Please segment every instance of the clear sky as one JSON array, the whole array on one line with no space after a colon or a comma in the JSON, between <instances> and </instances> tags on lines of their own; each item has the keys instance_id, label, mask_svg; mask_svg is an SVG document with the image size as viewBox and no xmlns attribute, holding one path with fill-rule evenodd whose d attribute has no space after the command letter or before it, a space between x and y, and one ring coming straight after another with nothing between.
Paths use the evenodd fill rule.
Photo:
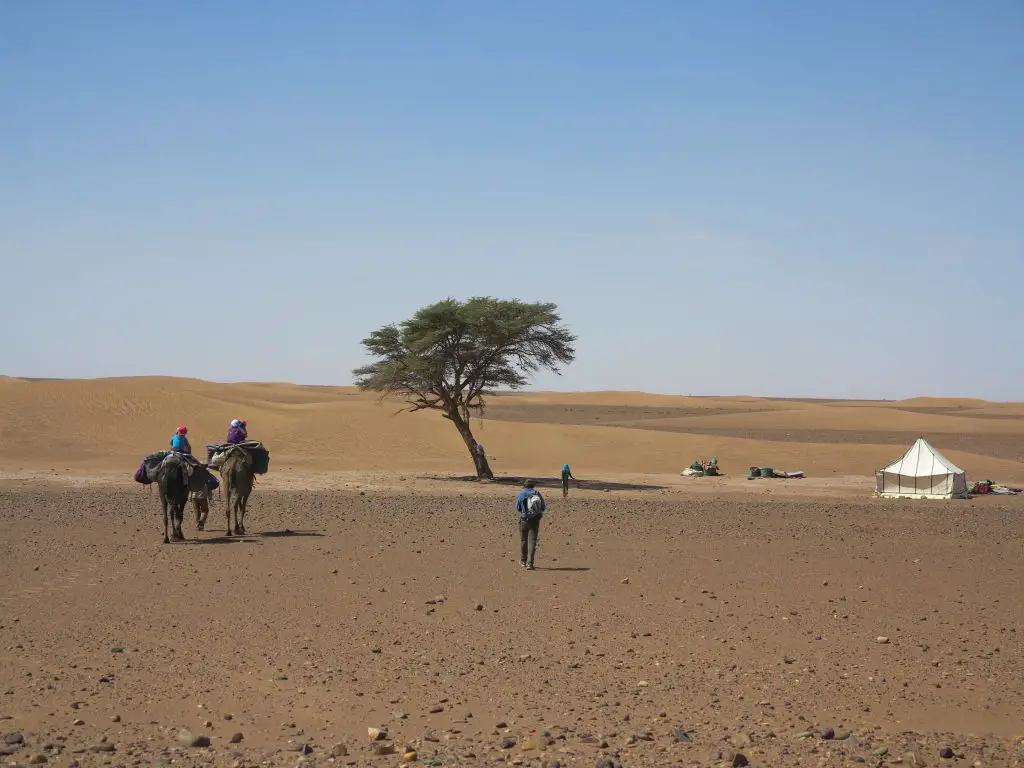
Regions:
<instances>
[{"instance_id":1,"label":"clear sky","mask_svg":"<svg viewBox=\"0 0 1024 768\"><path fill-rule=\"evenodd\" d=\"M673 393L889 398L948 395L1024 400L1024 6L1020 1L712 2L602 0L204 1L35 0L0 5L0 374L63 377L169 374L215 379L349 384L367 331L447 296L489 295L555 301L580 339L576 364L536 385L560 389L637 389Z\"/></svg>"}]
</instances>

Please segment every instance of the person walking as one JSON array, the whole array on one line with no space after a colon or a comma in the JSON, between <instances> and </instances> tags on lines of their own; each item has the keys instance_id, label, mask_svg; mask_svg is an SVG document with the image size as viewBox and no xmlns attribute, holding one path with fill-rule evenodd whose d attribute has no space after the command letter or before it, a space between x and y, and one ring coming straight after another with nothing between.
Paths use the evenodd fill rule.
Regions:
<instances>
[{"instance_id":1,"label":"person walking","mask_svg":"<svg viewBox=\"0 0 1024 768\"><path fill-rule=\"evenodd\" d=\"M519 514L520 546L520 565L528 570L535 570L535 556L541 520L545 511L545 503L541 494L536 490L534 481L527 479L523 489L516 495L516 508Z\"/></svg>"},{"instance_id":2,"label":"person walking","mask_svg":"<svg viewBox=\"0 0 1024 768\"><path fill-rule=\"evenodd\" d=\"M575 477L572 475L569 464L567 463L563 465L561 475L563 498L568 497L570 479L577 482Z\"/></svg>"}]
</instances>

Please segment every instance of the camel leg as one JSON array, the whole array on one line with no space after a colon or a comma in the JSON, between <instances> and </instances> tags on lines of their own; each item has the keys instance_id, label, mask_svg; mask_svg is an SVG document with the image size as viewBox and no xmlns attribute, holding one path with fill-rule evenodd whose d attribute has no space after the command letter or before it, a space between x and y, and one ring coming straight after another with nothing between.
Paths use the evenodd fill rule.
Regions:
<instances>
[{"instance_id":1,"label":"camel leg","mask_svg":"<svg viewBox=\"0 0 1024 768\"><path fill-rule=\"evenodd\" d=\"M163 544L169 544L170 540L168 536L168 502L165 494L161 491L161 501L163 513L164 529L164 537Z\"/></svg>"},{"instance_id":2,"label":"camel leg","mask_svg":"<svg viewBox=\"0 0 1024 768\"><path fill-rule=\"evenodd\" d=\"M236 494L234 506L235 518L234 516L235 524L234 531L236 535L244 535L244 529L242 526L242 519L244 516L244 495L240 492Z\"/></svg>"},{"instance_id":3,"label":"camel leg","mask_svg":"<svg viewBox=\"0 0 1024 768\"><path fill-rule=\"evenodd\" d=\"M240 502L241 517L238 522L238 526L242 534L247 534L244 525L244 519L247 511L248 493L241 496Z\"/></svg>"},{"instance_id":4,"label":"camel leg","mask_svg":"<svg viewBox=\"0 0 1024 768\"><path fill-rule=\"evenodd\" d=\"M184 541L185 538L182 531L182 525L184 513L184 506L179 503L174 503L171 510L172 516L172 538L176 541Z\"/></svg>"},{"instance_id":5,"label":"camel leg","mask_svg":"<svg viewBox=\"0 0 1024 768\"><path fill-rule=\"evenodd\" d=\"M185 513L185 508L187 504L187 501L183 501L177 508L176 518L178 535L180 540L185 540L185 537L183 533L183 524Z\"/></svg>"},{"instance_id":6,"label":"camel leg","mask_svg":"<svg viewBox=\"0 0 1024 768\"><path fill-rule=\"evenodd\" d=\"M230 487L225 479L225 490L226 506L227 526L226 535L231 537L232 533L231 521L232 503L232 496Z\"/></svg>"}]
</instances>

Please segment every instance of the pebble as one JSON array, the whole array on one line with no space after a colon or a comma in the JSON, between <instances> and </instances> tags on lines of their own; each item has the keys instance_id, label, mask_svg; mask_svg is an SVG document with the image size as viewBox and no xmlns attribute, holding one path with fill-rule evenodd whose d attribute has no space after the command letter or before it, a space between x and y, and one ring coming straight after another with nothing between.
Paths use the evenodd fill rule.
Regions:
<instances>
[{"instance_id":1,"label":"pebble","mask_svg":"<svg viewBox=\"0 0 1024 768\"><path fill-rule=\"evenodd\" d=\"M414 762L418 759L418 755L416 751L410 750L403 755L403 760L408 763Z\"/></svg>"},{"instance_id":2,"label":"pebble","mask_svg":"<svg viewBox=\"0 0 1024 768\"><path fill-rule=\"evenodd\" d=\"M396 750L395 746L391 744L377 743L374 747L374 751L376 755L381 756L391 755L395 754Z\"/></svg>"},{"instance_id":3,"label":"pebble","mask_svg":"<svg viewBox=\"0 0 1024 768\"><path fill-rule=\"evenodd\" d=\"M675 737L677 742L681 742L686 743L693 742L688 732L682 729L678 728L674 730Z\"/></svg>"},{"instance_id":4,"label":"pebble","mask_svg":"<svg viewBox=\"0 0 1024 768\"><path fill-rule=\"evenodd\" d=\"M45 755L41 754L32 754L28 759L28 765L39 765L47 763L48 759Z\"/></svg>"},{"instance_id":5,"label":"pebble","mask_svg":"<svg viewBox=\"0 0 1024 768\"><path fill-rule=\"evenodd\" d=\"M476 603L474 607L475 612L476 611L483 611L484 607L484 605L480 603Z\"/></svg>"},{"instance_id":6,"label":"pebble","mask_svg":"<svg viewBox=\"0 0 1024 768\"><path fill-rule=\"evenodd\" d=\"M342 743L338 743L332 747L330 753L330 757L335 758L348 756L348 750L346 745Z\"/></svg>"},{"instance_id":7,"label":"pebble","mask_svg":"<svg viewBox=\"0 0 1024 768\"><path fill-rule=\"evenodd\" d=\"M236 732L231 736L230 741L231 744L237 744L243 741L244 737L241 732Z\"/></svg>"},{"instance_id":8,"label":"pebble","mask_svg":"<svg viewBox=\"0 0 1024 768\"><path fill-rule=\"evenodd\" d=\"M876 636L876 642L880 644L890 644L890 638L886 636Z\"/></svg>"},{"instance_id":9,"label":"pebble","mask_svg":"<svg viewBox=\"0 0 1024 768\"><path fill-rule=\"evenodd\" d=\"M525 739L521 744L520 748L524 751L531 751L539 749L539 744L537 740L533 739Z\"/></svg>"},{"instance_id":10,"label":"pebble","mask_svg":"<svg viewBox=\"0 0 1024 768\"><path fill-rule=\"evenodd\" d=\"M72 725L75 726L82 726L85 724L84 720L78 719L77 719L73 721Z\"/></svg>"},{"instance_id":11,"label":"pebble","mask_svg":"<svg viewBox=\"0 0 1024 768\"><path fill-rule=\"evenodd\" d=\"M741 733L736 733L729 737L730 744L737 749L743 749L751 746L752 742L748 734Z\"/></svg>"},{"instance_id":12,"label":"pebble","mask_svg":"<svg viewBox=\"0 0 1024 768\"><path fill-rule=\"evenodd\" d=\"M436 714L443 713L445 708L441 706L437 706L430 709L430 714Z\"/></svg>"},{"instance_id":13,"label":"pebble","mask_svg":"<svg viewBox=\"0 0 1024 768\"><path fill-rule=\"evenodd\" d=\"M111 722L115 723L119 723L121 722L121 718L119 715L115 715L111 718Z\"/></svg>"},{"instance_id":14,"label":"pebble","mask_svg":"<svg viewBox=\"0 0 1024 768\"><path fill-rule=\"evenodd\" d=\"M952 748L948 746L942 746L939 751L939 756L944 759L952 759L954 756L954 752Z\"/></svg>"},{"instance_id":15,"label":"pebble","mask_svg":"<svg viewBox=\"0 0 1024 768\"><path fill-rule=\"evenodd\" d=\"M13 732L5 735L4 740L5 744L13 746L14 745L19 745L24 743L24 738L21 732Z\"/></svg>"},{"instance_id":16,"label":"pebble","mask_svg":"<svg viewBox=\"0 0 1024 768\"><path fill-rule=\"evenodd\" d=\"M501 749L506 750L511 749L515 747L517 743L516 738L506 738L501 741Z\"/></svg>"},{"instance_id":17,"label":"pebble","mask_svg":"<svg viewBox=\"0 0 1024 768\"><path fill-rule=\"evenodd\" d=\"M749 765L749 761L747 757L741 753L738 753L734 756L731 764L733 768L743 768Z\"/></svg>"},{"instance_id":18,"label":"pebble","mask_svg":"<svg viewBox=\"0 0 1024 768\"><path fill-rule=\"evenodd\" d=\"M386 729L371 727L367 728L368 737L373 741L380 741L386 739L388 733Z\"/></svg>"},{"instance_id":19,"label":"pebble","mask_svg":"<svg viewBox=\"0 0 1024 768\"><path fill-rule=\"evenodd\" d=\"M820 738L824 740L831 740L835 738L835 733L834 729L830 728L823 728L820 733Z\"/></svg>"},{"instance_id":20,"label":"pebble","mask_svg":"<svg viewBox=\"0 0 1024 768\"><path fill-rule=\"evenodd\" d=\"M209 747L211 743L209 737L205 736L195 736L189 729L181 729L177 736L177 741L181 746L191 748L200 748Z\"/></svg>"},{"instance_id":21,"label":"pebble","mask_svg":"<svg viewBox=\"0 0 1024 768\"><path fill-rule=\"evenodd\" d=\"M889 749L886 747L879 747L872 752L873 756L882 757L886 756L889 752Z\"/></svg>"},{"instance_id":22,"label":"pebble","mask_svg":"<svg viewBox=\"0 0 1024 768\"><path fill-rule=\"evenodd\" d=\"M230 721L233 719L233 715L229 713L225 713L222 718L226 721Z\"/></svg>"}]
</instances>

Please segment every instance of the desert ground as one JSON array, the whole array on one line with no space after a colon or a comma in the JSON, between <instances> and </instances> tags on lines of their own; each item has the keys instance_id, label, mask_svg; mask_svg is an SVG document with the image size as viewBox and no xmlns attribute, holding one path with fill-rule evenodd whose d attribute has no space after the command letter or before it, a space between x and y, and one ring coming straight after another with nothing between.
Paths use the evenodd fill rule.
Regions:
<instances>
[{"instance_id":1,"label":"desert ground","mask_svg":"<svg viewBox=\"0 0 1024 768\"><path fill-rule=\"evenodd\" d=\"M927 502L871 498L874 470L896 459L921 435L975 479L1024 486L1024 405L965 400L863 402L664 396L636 393L520 394L494 398L475 430L499 479L482 485L466 478L471 464L456 431L436 413L404 414L352 389L151 378L35 382L0 377L0 751L11 764L279 766L517 765L578 766L1024 766L1024 495ZM186 514L186 543L164 545L157 495L130 480L144 455L165 447L176 424L187 423L194 451L221 439L235 416L272 450L271 466L253 494L244 538L224 536L223 504L215 504L205 533ZM537 478L549 498L535 572L519 569L513 495L523 477ZM713 455L727 474L718 478L682 478L680 469ZM806 472L803 480L745 480L751 465ZM566 461L582 483L563 500L553 478Z\"/></svg>"}]
</instances>

